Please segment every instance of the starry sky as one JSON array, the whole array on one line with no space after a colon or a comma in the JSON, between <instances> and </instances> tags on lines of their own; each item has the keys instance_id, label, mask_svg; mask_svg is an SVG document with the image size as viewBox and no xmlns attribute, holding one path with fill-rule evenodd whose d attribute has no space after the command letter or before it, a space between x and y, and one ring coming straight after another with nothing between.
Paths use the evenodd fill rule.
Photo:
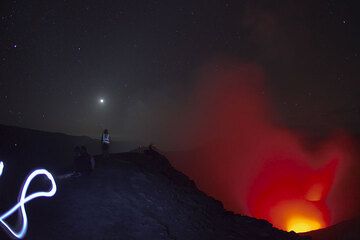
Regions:
<instances>
[{"instance_id":1,"label":"starry sky","mask_svg":"<svg viewBox=\"0 0 360 240\"><path fill-rule=\"evenodd\" d=\"M190 104L189 97L194 87L197 71L209 61L219 58L235 58L247 62L255 63L264 69L267 75L266 88L280 113L278 118L286 125L296 127L341 127L355 132L359 131L360 109L360 70L360 18L356 1L343 0L267 1L240 0L194 1L139 1L135 0L103 1L88 0L30 1L13 1L3 0L0 5L0 124L5 124L70 134L98 137L103 128L108 128L115 139L127 141L166 141L167 120L180 113L184 106Z\"/></svg>"}]
</instances>

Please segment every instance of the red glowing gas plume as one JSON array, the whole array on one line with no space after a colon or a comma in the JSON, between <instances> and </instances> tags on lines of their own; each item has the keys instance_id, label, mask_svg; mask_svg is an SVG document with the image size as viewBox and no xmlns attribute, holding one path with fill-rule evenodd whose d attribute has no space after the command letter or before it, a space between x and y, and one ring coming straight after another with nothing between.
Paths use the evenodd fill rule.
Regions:
<instances>
[{"instance_id":1,"label":"red glowing gas plume","mask_svg":"<svg viewBox=\"0 0 360 240\"><path fill-rule=\"evenodd\" d=\"M351 184L345 185L342 181L355 157L352 148L352 141L343 133L338 133L319 143L312 144L311 150L305 147L300 135L274 122L278 113L273 109L264 86L265 76L262 70L258 66L251 64L235 64L227 62L222 64L212 64L207 66L201 71L199 83L194 93L193 104L189 112L193 115L189 118L191 123L181 130L184 139L191 139L199 145L197 149L186 154L177 154L173 156L173 164L194 179L198 186L206 192L222 201L227 209L265 219L282 229L300 232L321 228L351 215L360 212L356 202L342 199L337 195L337 190L349 185L353 195L359 196L358 191ZM352 210L349 211L342 206L345 201Z\"/></svg>"}]
</instances>

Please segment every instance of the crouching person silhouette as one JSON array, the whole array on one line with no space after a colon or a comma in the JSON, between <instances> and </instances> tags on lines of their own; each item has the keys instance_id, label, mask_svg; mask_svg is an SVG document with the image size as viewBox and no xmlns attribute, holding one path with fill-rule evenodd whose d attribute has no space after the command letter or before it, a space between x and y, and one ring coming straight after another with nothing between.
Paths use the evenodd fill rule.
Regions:
<instances>
[{"instance_id":1,"label":"crouching person silhouette","mask_svg":"<svg viewBox=\"0 0 360 240\"><path fill-rule=\"evenodd\" d=\"M84 146L78 147L80 146L76 146L74 149L74 160L73 158L74 164L74 171L72 172L57 176L56 178L59 179L64 179L74 177L79 177L83 175L87 175L91 173L94 170L95 164L94 158L88 153L86 147Z\"/></svg>"},{"instance_id":2,"label":"crouching person silhouette","mask_svg":"<svg viewBox=\"0 0 360 240\"><path fill-rule=\"evenodd\" d=\"M87 152L87 148L85 146L81 146L80 151L80 155L78 159L77 160L77 169L76 171L82 175L86 175L91 173L93 171L94 167L94 160L92 156Z\"/></svg>"}]
</instances>

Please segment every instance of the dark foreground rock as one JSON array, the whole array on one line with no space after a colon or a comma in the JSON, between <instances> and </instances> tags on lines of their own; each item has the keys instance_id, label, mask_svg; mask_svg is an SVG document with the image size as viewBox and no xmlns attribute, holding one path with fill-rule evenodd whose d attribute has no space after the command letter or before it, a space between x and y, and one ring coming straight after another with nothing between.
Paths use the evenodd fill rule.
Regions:
<instances>
[{"instance_id":1,"label":"dark foreground rock","mask_svg":"<svg viewBox=\"0 0 360 240\"><path fill-rule=\"evenodd\" d=\"M28 239L151 239L187 240L194 239L237 239L241 240L262 239L274 240L289 239L304 239L293 233L288 233L275 229L268 222L234 214L224 210L221 203L209 197L197 189L193 182L184 175L172 168L166 159L160 155L134 152L112 155L111 160L106 166L101 166L88 176L58 181L59 191L53 199L41 199L29 204L28 208L30 221Z\"/></svg>"},{"instance_id":2,"label":"dark foreground rock","mask_svg":"<svg viewBox=\"0 0 360 240\"><path fill-rule=\"evenodd\" d=\"M302 234L305 236L306 235L311 236L313 240L359 240L360 238L360 218L355 218L357 219L348 220L326 228L313 231L306 233Z\"/></svg>"}]
</instances>

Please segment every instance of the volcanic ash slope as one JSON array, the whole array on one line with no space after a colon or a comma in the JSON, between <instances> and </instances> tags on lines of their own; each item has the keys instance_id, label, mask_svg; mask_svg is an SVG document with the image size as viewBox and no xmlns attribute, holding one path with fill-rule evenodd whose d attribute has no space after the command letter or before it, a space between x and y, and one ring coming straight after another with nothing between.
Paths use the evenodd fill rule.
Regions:
<instances>
[{"instance_id":1,"label":"volcanic ash slope","mask_svg":"<svg viewBox=\"0 0 360 240\"><path fill-rule=\"evenodd\" d=\"M225 210L220 202L213 199L197 189L193 182L189 180L186 176L172 168L166 158L159 154L151 155L138 152L123 153L111 155L111 161L105 166L100 166L89 176L57 181L59 190L54 199L42 199L28 205L30 223L28 239L133 239L149 240L166 239L188 240L195 239L215 239L219 240L228 239L250 240L255 239L269 240L294 239L304 239L294 233L287 233L274 228L268 222L234 214Z\"/></svg>"}]
</instances>

